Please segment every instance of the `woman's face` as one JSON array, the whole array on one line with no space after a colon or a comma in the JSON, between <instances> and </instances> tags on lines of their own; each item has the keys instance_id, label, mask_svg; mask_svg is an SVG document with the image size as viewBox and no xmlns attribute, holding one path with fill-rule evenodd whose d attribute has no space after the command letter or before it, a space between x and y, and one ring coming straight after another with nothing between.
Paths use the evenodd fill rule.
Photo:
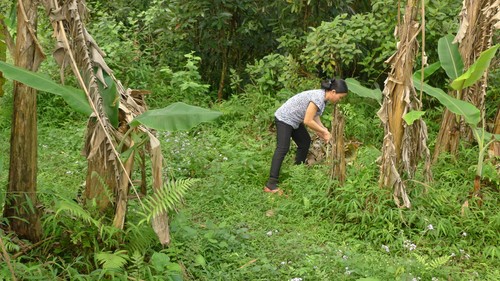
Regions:
<instances>
[{"instance_id":1,"label":"woman's face","mask_svg":"<svg viewBox=\"0 0 500 281\"><path fill-rule=\"evenodd\" d=\"M333 92L332 90L328 96L328 100L333 103L337 103L338 102L348 94L346 93L335 93L337 92L333 90Z\"/></svg>"}]
</instances>

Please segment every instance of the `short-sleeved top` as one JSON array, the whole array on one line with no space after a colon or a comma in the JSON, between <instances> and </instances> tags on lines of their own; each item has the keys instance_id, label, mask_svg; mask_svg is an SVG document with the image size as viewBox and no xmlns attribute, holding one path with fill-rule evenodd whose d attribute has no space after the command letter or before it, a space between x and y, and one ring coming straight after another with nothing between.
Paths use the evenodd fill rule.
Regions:
<instances>
[{"instance_id":1,"label":"short-sleeved top","mask_svg":"<svg viewBox=\"0 0 500 281\"><path fill-rule=\"evenodd\" d=\"M287 100L275 113L275 117L280 121L292 126L296 130L304 120L305 114L310 102L313 102L318 108L316 116L322 115L326 104L325 99L325 90L321 89L314 90L310 90L299 93Z\"/></svg>"}]
</instances>

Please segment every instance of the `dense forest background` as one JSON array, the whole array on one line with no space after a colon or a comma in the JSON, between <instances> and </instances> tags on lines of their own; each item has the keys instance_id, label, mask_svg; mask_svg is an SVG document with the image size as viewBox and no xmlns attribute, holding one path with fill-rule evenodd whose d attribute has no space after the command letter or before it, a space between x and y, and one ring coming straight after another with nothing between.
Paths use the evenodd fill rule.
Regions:
<instances>
[{"instance_id":1,"label":"dense forest background","mask_svg":"<svg viewBox=\"0 0 500 281\"><path fill-rule=\"evenodd\" d=\"M128 211L122 227L114 227L113 215L120 205L112 202L104 212L98 196L90 196L86 185L90 178L103 186L102 194L111 202L120 195L110 191L108 179L90 174L85 151L90 129L88 116L73 109L61 95L43 91L36 93L37 140L36 203L18 208L39 211L41 235L37 241L20 236L9 229L9 216L0 216L1 280L422 280L497 280L499 275L500 181L498 156L488 155L478 164L479 142L473 138L461 138L456 152L441 152L432 162L433 181L428 181L424 173L425 163L419 163L414 177L403 177L412 208L398 208L391 190L380 186L380 159L383 155L384 127L377 113L382 105L382 101L353 93L337 107L345 121L344 135L340 137L345 145L346 179L341 182L332 175L332 160L327 157L332 147L315 140L312 146L315 159L310 165L294 166L291 155L285 161L281 186L288 196L270 196L262 192L275 143L273 113L287 98L301 91L318 87L321 79L332 77L355 79L365 91L382 91L392 73L388 60L398 49L397 26L403 22L406 3L415 2L419 12L414 20L425 28L415 36L418 42L413 69L414 73L440 60L439 41L446 36L456 36L461 23L462 0L420 1L379 0L365 1L301 0L275 1L228 0L164 1L74 1L86 4L85 28L105 55L104 60L116 79L127 88L142 91L148 108L157 109L179 102L223 113L215 121L202 123L187 130L153 130L161 146L163 165L161 172L168 194L154 196L154 169L132 169L131 175L143 180L139 197L133 188L129 191ZM7 207L13 119L16 102L12 80L1 80L0 116L0 202ZM38 10L36 34L45 56L37 72L61 84L78 88L80 83L69 68L61 70L52 56L55 44L54 25L41 4ZM499 59L494 56L488 70L481 120L486 131L493 133L500 103ZM436 146L446 106L433 96L416 91L426 125L430 151ZM2 42L15 41L19 22L17 1L0 1ZM152 218L167 206L171 237L167 246L159 243ZM439 67L426 82L431 86L448 91L451 79L445 69ZM14 56L6 43L0 45L0 60L13 63ZM473 196L475 173L482 164L481 193ZM333 130L337 119L332 108L321 119ZM155 162L138 151L135 157L144 167ZM490 45L498 44L498 29L494 29ZM133 143L148 143L139 135L132 135ZM57 1L62 5L73 1Z\"/></svg>"}]
</instances>

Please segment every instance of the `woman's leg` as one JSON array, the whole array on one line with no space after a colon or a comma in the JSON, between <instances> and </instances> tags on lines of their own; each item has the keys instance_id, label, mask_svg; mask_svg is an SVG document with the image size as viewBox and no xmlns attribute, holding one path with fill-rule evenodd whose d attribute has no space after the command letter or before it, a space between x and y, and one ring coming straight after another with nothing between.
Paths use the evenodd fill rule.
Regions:
<instances>
[{"instance_id":1,"label":"woman's leg","mask_svg":"<svg viewBox=\"0 0 500 281\"><path fill-rule=\"evenodd\" d=\"M281 167L283 161L290 148L290 138L292 134L293 127L276 119L277 138L277 142L275 151L272 160L269 179L266 185L269 189L273 190L277 188L278 180Z\"/></svg>"},{"instance_id":2,"label":"woman's leg","mask_svg":"<svg viewBox=\"0 0 500 281\"><path fill-rule=\"evenodd\" d=\"M297 145L297 149L296 153L295 164L301 164L305 163L310 146L311 142L311 138L304 124L300 124L300 126L295 130L293 130L291 137Z\"/></svg>"}]
</instances>

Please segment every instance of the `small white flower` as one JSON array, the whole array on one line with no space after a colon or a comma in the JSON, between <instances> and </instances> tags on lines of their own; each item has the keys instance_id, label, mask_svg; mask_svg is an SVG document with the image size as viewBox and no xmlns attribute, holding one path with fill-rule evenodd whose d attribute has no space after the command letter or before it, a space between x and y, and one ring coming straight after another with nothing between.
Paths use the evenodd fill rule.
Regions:
<instances>
[{"instance_id":1,"label":"small white flower","mask_svg":"<svg viewBox=\"0 0 500 281\"><path fill-rule=\"evenodd\" d=\"M450 256L453 257L457 256L456 255L453 251Z\"/></svg>"},{"instance_id":2,"label":"small white flower","mask_svg":"<svg viewBox=\"0 0 500 281\"><path fill-rule=\"evenodd\" d=\"M226 161L229 159L227 157L223 157L223 160Z\"/></svg>"},{"instance_id":3,"label":"small white flower","mask_svg":"<svg viewBox=\"0 0 500 281\"><path fill-rule=\"evenodd\" d=\"M432 223L431 225L430 223L427 227L428 230L434 230Z\"/></svg>"},{"instance_id":4,"label":"small white flower","mask_svg":"<svg viewBox=\"0 0 500 281\"><path fill-rule=\"evenodd\" d=\"M463 237L466 237L467 235L466 231L465 233L464 231L462 234Z\"/></svg>"},{"instance_id":5,"label":"small white flower","mask_svg":"<svg viewBox=\"0 0 500 281\"><path fill-rule=\"evenodd\" d=\"M382 245L382 247L386 252L390 252L389 247L386 245Z\"/></svg>"},{"instance_id":6,"label":"small white flower","mask_svg":"<svg viewBox=\"0 0 500 281\"><path fill-rule=\"evenodd\" d=\"M347 261L348 257L347 255L343 255L342 257L345 261L346 259Z\"/></svg>"},{"instance_id":7,"label":"small white flower","mask_svg":"<svg viewBox=\"0 0 500 281\"><path fill-rule=\"evenodd\" d=\"M290 281L301 281L304 279L297 277L290 279Z\"/></svg>"},{"instance_id":8,"label":"small white flower","mask_svg":"<svg viewBox=\"0 0 500 281\"><path fill-rule=\"evenodd\" d=\"M431 281L439 281L439 279L435 277L432 277Z\"/></svg>"},{"instance_id":9,"label":"small white flower","mask_svg":"<svg viewBox=\"0 0 500 281\"><path fill-rule=\"evenodd\" d=\"M273 235L273 231L271 230L272 231L268 231L266 234L266 235L271 236Z\"/></svg>"},{"instance_id":10,"label":"small white flower","mask_svg":"<svg viewBox=\"0 0 500 281\"><path fill-rule=\"evenodd\" d=\"M283 261L282 260L281 265L285 265L286 263L287 262Z\"/></svg>"},{"instance_id":11,"label":"small white flower","mask_svg":"<svg viewBox=\"0 0 500 281\"><path fill-rule=\"evenodd\" d=\"M404 243L404 247L410 250L411 251L415 250L417 246L409 240L405 240Z\"/></svg>"},{"instance_id":12,"label":"small white flower","mask_svg":"<svg viewBox=\"0 0 500 281\"><path fill-rule=\"evenodd\" d=\"M66 171L66 174L73 174L73 172L71 171Z\"/></svg>"}]
</instances>

